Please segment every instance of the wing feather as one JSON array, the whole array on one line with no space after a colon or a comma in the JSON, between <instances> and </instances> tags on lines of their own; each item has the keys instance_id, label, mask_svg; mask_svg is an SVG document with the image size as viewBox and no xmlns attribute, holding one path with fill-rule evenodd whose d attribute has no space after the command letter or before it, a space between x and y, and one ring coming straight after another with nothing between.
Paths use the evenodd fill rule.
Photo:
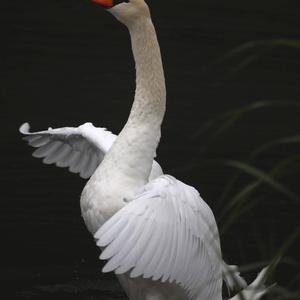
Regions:
<instances>
[{"instance_id":1,"label":"wing feather","mask_svg":"<svg viewBox=\"0 0 300 300\"><path fill-rule=\"evenodd\" d=\"M76 151L72 151L70 155L66 160L69 166L69 171L72 173L77 173L77 168L76 168L80 161L81 157L81 153Z\"/></svg>"},{"instance_id":2,"label":"wing feather","mask_svg":"<svg viewBox=\"0 0 300 300\"><path fill-rule=\"evenodd\" d=\"M91 157L87 155L87 152L84 156L83 160L81 164L81 169L80 167L79 173L82 178L87 178L90 176L86 176L86 174L87 166L89 165L91 158Z\"/></svg>"},{"instance_id":3,"label":"wing feather","mask_svg":"<svg viewBox=\"0 0 300 300\"><path fill-rule=\"evenodd\" d=\"M154 257L153 253L154 254L155 253L159 243L161 235L161 233L158 227L158 223L154 223L153 228L154 226L154 230L153 232L147 248L144 255L144 261L142 262L143 266L142 267L144 271L143 272L143 277L145 278L149 278L153 275L152 271L152 267L151 263Z\"/></svg>"},{"instance_id":4,"label":"wing feather","mask_svg":"<svg viewBox=\"0 0 300 300\"><path fill-rule=\"evenodd\" d=\"M56 163L57 166L60 167L69 167L69 161L71 158L72 154L76 153L72 149L68 144L64 144L64 148L63 148L61 153L59 154L58 159Z\"/></svg>"},{"instance_id":5,"label":"wing feather","mask_svg":"<svg viewBox=\"0 0 300 300\"><path fill-rule=\"evenodd\" d=\"M136 263L136 259L138 254L144 251L147 246L148 242L147 237L149 237L145 234L139 234L139 235L136 241L132 246L132 247L129 252L128 250L127 256L124 258L124 262L126 262L123 267L118 268L116 271L117 275L118 273L120 274L124 273L128 271L134 267ZM142 226L143 226L143 231L147 232L150 228L151 225L149 221L145 223L147 224L138 224Z\"/></svg>"},{"instance_id":6,"label":"wing feather","mask_svg":"<svg viewBox=\"0 0 300 300\"><path fill-rule=\"evenodd\" d=\"M164 244L167 233L167 231L162 231L160 234L158 229L157 233L158 237L157 238L157 245L154 245L155 249L156 247L155 251L143 274L145 278L155 277L158 275L157 271L157 267L159 263L165 244Z\"/></svg>"},{"instance_id":7,"label":"wing feather","mask_svg":"<svg viewBox=\"0 0 300 300\"><path fill-rule=\"evenodd\" d=\"M126 220L127 221L125 225L122 229L121 231L114 239L104 250L101 254L100 257L100 259L109 259L115 256L119 251L122 247L123 244L127 238L128 232L131 232L127 229L130 228L131 230L131 223ZM104 244L98 242L97 244L98 246L102 246Z\"/></svg>"},{"instance_id":8,"label":"wing feather","mask_svg":"<svg viewBox=\"0 0 300 300\"><path fill-rule=\"evenodd\" d=\"M119 258L119 268L115 270L115 274L119 274L125 273L134 266L131 265L132 261L128 258L130 254L131 250L141 237L141 226L143 226L140 221L142 220L137 220L136 224L133 225L133 230L129 233L130 235L126 243L122 249L121 253L122 251L123 255Z\"/></svg>"},{"instance_id":9,"label":"wing feather","mask_svg":"<svg viewBox=\"0 0 300 300\"><path fill-rule=\"evenodd\" d=\"M46 164L52 164L58 161L59 158L61 153L63 153L63 152L65 145L61 142L57 141L56 144L57 145L56 149L53 150L48 156L44 158L43 162Z\"/></svg>"},{"instance_id":10,"label":"wing feather","mask_svg":"<svg viewBox=\"0 0 300 300\"><path fill-rule=\"evenodd\" d=\"M215 235L217 228L212 212L201 198L196 190L184 184L170 176L161 176L148 184L136 195L134 199L107 221L96 233L95 237L98 241L97 245L105 247L100 259L109 259L103 270L104 272L113 271L119 275L129 271L132 278L140 276L157 280L175 282L185 289L192 299L221 299L222 275L222 259L220 255L219 237ZM211 245L213 237L217 240Z\"/></svg>"},{"instance_id":11,"label":"wing feather","mask_svg":"<svg viewBox=\"0 0 300 300\"><path fill-rule=\"evenodd\" d=\"M101 237L101 244L98 240L98 246L105 245L105 246L111 243L115 238L118 233L123 229L125 224L127 223L125 219L123 218L121 218L117 220L117 222L106 231L104 233ZM108 259L109 257L105 258L103 259Z\"/></svg>"},{"instance_id":12,"label":"wing feather","mask_svg":"<svg viewBox=\"0 0 300 300\"><path fill-rule=\"evenodd\" d=\"M185 244L183 244L183 236L185 228L184 228L181 223L181 226L178 226L177 237L177 250L176 257L174 262L173 269L171 276L172 280L174 278L175 281L179 283L179 277L181 277L176 275L179 274L180 274L182 269L183 264L184 252L185 248L181 246Z\"/></svg>"},{"instance_id":13,"label":"wing feather","mask_svg":"<svg viewBox=\"0 0 300 300\"><path fill-rule=\"evenodd\" d=\"M24 138L24 140L27 140L31 146L36 147L40 147L44 145L50 141L49 137L47 136L38 135L36 136L29 136Z\"/></svg>"},{"instance_id":14,"label":"wing feather","mask_svg":"<svg viewBox=\"0 0 300 300\"><path fill-rule=\"evenodd\" d=\"M162 243L163 248L164 248L159 261L157 264L157 268L155 276L153 276L153 280L157 280L163 276L166 268L166 261L169 256L170 251L171 253L172 241L172 235L170 234L172 231L171 224L168 222L166 222L166 230L164 231L166 234L166 236L164 240L164 243Z\"/></svg>"},{"instance_id":15,"label":"wing feather","mask_svg":"<svg viewBox=\"0 0 300 300\"><path fill-rule=\"evenodd\" d=\"M150 218L145 221L150 225L148 226L146 231L143 232L146 233L142 236L144 236L143 240L146 244L142 244L140 248L140 252L136 254L136 262L134 267L130 274L131 277L134 278L142 275L144 271L145 267L147 263L147 259L151 258L145 254L146 252L147 247L149 244L149 236L151 240L151 238L155 229L155 222L153 218Z\"/></svg>"},{"instance_id":16,"label":"wing feather","mask_svg":"<svg viewBox=\"0 0 300 300\"><path fill-rule=\"evenodd\" d=\"M97 158L95 153L90 153L89 158L89 160L86 165L84 170L81 173L81 177L85 178L89 178L93 173L96 168L97 168L98 164Z\"/></svg>"},{"instance_id":17,"label":"wing feather","mask_svg":"<svg viewBox=\"0 0 300 300\"><path fill-rule=\"evenodd\" d=\"M161 280L164 282L168 280L170 276L170 266L171 266L174 254L176 241L176 234L175 227L173 231L172 229L170 233L171 235L170 248L169 256L166 259L165 264L165 268L163 276ZM171 225L174 226L174 224Z\"/></svg>"},{"instance_id":18,"label":"wing feather","mask_svg":"<svg viewBox=\"0 0 300 300\"><path fill-rule=\"evenodd\" d=\"M134 222L130 221L128 225L123 233L123 236L119 236L116 240L119 241L113 246L112 250L114 254L110 259L103 269L103 272L109 272L113 270L115 270L120 266L122 265L122 262L124 258L128 253L135 241L138 237L137 232L140 229L135 226ZM117 253L115 250L118 249ZM111 245L114 243L112 241Z\"/></svg>"},{"instance_id":19,"label":"wing feather","mask_svg":"<svg viewBox=\"0 0 300 300\"><path fill-rule=\"evenodd\" d=\"M67 127L54 129L50 128L46 131L30 132L30 127L27 122L20 127L19 131L25 136L24 138L31 147L39 148L33 152L33 156L39 158L44 158L43 161L46 164L55 164L59 167L68 167L71 173L79 173L82 178L89 178L101 162L106 153L113 143L116 138L116 136L108 131L104 128L96 128L90 123L86 123L78 127Z\"/></svg>"},{"instance_id":20,"label":"wing feather","mask_svg":"<svg viewBox=\"0 0 300 300\"><path fill-rule=\"evenodd\" d=\"M194 260L192 250L194 246L193 243L193 237L190 233L186 226L186 238L185 236L186 242L186 251L185 251L183 260L184 262L184 266L182 271L179 277L179 279L182 283L186 279L185 285L183 286L187 287L188 285L188 278L190 267L190 262Z\"/></svg>"},{"instance_id":21,"label":"wing feather","mask_svg":"<svg viewBox=\"0 0 300 300\"><path fill-rule=\"evenodd\" d=\"M37 158L41 158L47 156L48 153L52 151L52 149L55 149L56 147L56 143L49 142L45 144L33 152L33 156Z\"/></svg>"},{"instance_id":22,"label":"wing feather","mask_svg":"<svg viewBox=\"0 0 300 300\"><path fill-rule=\"evenodd\" d=\"M83 171L88 158L84 151L75 152L79 155L77 155L77 159L75 160L74 161L70 168L70 171L74 173L81 173L82 169Z\"/></svg>"},{"instance_id":23,"label":"wing feather","mask_svg":"<svg viewBox=\"0 0 300 300\"><path fill-rule=\"evenodd\" d=\"M134 223L134 228L128 241L124 248L122 250L125 254L122 258L122 259L119 264L121 266L117 269L115 271L116 274L122 274L128 272L135 264L135 258L133 254L132 256L132 251L134 251L135 246L139 244L143 237L142 233L144 224L142 224L142 219L140 218L139 217L135 225Z\"/></svg>"}]
</instances>

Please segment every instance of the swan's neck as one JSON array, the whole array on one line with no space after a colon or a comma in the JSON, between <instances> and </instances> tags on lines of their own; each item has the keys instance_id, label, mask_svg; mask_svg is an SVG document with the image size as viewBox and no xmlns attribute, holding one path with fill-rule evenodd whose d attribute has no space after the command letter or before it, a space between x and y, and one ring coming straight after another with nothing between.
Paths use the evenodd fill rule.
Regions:
<instances>
[{"instance_id":1,"label":"swan's neck","mask_svg":"<svg viewBox=\"0 0 300 300\"><path fill-rule=\"evenodd\" d=\"M159 45L157 39L155 29L150 19L147 19L142 22L137 24L129 29L130 33L133 53L135 61L136 71L136 88L135 97L131 112L127 123L134 122L138 122L150 124L154 126L160 126L164 115L165 110L166 94L165 81Z\"/></svg>"},{"instance_id":2,"label":"swan's neck","mask_svg":"<svg viewBox=\"0 0 300 300\"><path fill-rule=\"evenodd\" d=\"M166 93L164 75L159 45L157 39L154 27L150 19L139 20L139 21L129 28L136 68L136 89L134 101L129 118L126 124L96 172L95 177L99 179L104 176L111 178L111 181L118 182L134 190L148 181L160 136L160 128L165 111Z\"/></svg>"}]
</instances>

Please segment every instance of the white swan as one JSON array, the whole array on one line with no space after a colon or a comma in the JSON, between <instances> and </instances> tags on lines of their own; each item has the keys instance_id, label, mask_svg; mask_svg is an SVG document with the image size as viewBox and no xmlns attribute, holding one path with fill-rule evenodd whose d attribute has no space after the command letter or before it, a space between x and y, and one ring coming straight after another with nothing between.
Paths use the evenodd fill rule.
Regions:
<instances>
[{"instance_id":1,"label":"white swan","mask_svg":"<svg viewBox=\"0 0 300 300\"><path fill-rule=\"evenodd\" d=\"M82 193L81 200L81 210L86 226L96 239L98 245L103 251L100 258L108 261L104 267L103 272L115 271L130 300L222 300L222 284L223 278L229 287L243 288L243 299L259 299L267 290L261 286L265 279L266 268L262 271L252 285L246 287L246 283L239 275L237 268L225 264L222 259L218 229L212 212L195 189L168 175L163 175L162 169L154 159L160 136L160 128L164 116L166 95L164 75L159 46L147 3L142 0L133 0L117 4L111 0L93 0L106 7L117 19L129 28L136 67L136 89L134 102L127 122L118 137L102 128L96 128L89 122L77 128L69 127L30 133L28 123L21 125L20 131L31 146L39 148L32 154L37 157L43 157L46 164L56 163L58 167L69 167L71 172L80 173L81 178L90 178ZM238 293L232 300L240 298Z\"/></svg>"}]
</instances>

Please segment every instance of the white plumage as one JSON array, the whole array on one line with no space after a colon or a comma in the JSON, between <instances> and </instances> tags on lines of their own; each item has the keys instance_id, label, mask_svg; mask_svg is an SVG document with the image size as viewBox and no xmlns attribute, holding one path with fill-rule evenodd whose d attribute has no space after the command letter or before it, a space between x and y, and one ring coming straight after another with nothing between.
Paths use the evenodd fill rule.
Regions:
<instances>
[{"instance_id":1,"label":"white plumage","mask_svg":"<svg viewBox=\"0 0 300 300\"><path fill-rule=\"evenodd\" d=\"M129 29L136 68L136 90L134 102L128 120L118 137L103 128L96 128L90 122L76 128L68 127L30 133L28 123L21 125L20 131L31 146L38 148L32 156L44 158L43 162L47 164L55 163L58 167L68 167L71 172L78 173L84 178L90 178L81 194L81 212L87 227L97 240L97 244L103 251L100 258L108 261L104 267L103 272L115 271L130 300L221 300L223 278L231 290L235 285L239 289L245 288L246 284L235 266L227 266L222 259L218 230L212 211L202 199L195 189L168 175L163 175L162 169L154 159L160 136L160 129L165 111L166 93L164 75L159 47L148 7L143 0L131 0L108 9L112 14ZM259 299L267 290L260 287L265 279L265 273L260 273L254 286L259 287L258 292L248 293L248 289L244 289L244 300ZM109 0L94 0L105 5L114 3Z\"/></svg>"},{"instance_id":2,"label":"white plumage","mask_svg":"<svg viewBox=\"0 0 300 300\"><path fill-rule=\"evenodd\" d=\"M48 130L35 132L30 132L30 127L29 123L24 123L19 130L26 137L22 138L27 141L29 145L38 149L32 153L35 158L43 158L43 163L48 164L56 164L57 167L68 168L71 173L78 173L84 179L90 178L100 164L106 154L111 147L117 136L106 129L93 126L93 124L89 122L77 127L67 127L54 129L50 128ZM149 178L154 179L163 173L158 163L153 160L153 167Z\"/></svg>"},{"instance_id":3,"label":"white plumage","mask_svg":"<svg viewBox=\"0 0 300 300\"><path fill-rule=\"evenodd\" d=\"M130 271L130 278L141 276L155 280L175 282L186 289L191 296L201 299L220 299L222 283L222 265L216 262L221 262L221 252L216 223L210 209L194 188L183 183L168 175L164 175L152 181L146 185L137 193L132 201L112 217L99 229L95 235L98 247L106 247L101 255L100 259L110 259L102 271L106 272L115 271L116 274L122 274Z\"/></svg>"},{"instance_id":4,"label":"white plumage","mask_svg":"<svg viewBox=\"0 0 300 300\"><path fill-rule=\"evenodd\" d=\"M50 128L46 131L30 132L30 127L28 123L24 123L20 128L20 132L27 136L23 139L28 140L28 144L39 149L33 152L33 156L39 158L44 158L43 162L47 164L51 164L55 163L58 167L68 167L71 173L79 173L82 178L89 178L94 172L102 160L104 156L115 140L116 136L104 128L96 128L91 123L87 123L76 128L72 127L67 127L55 129Z\"/></svg>"}]
</instances>

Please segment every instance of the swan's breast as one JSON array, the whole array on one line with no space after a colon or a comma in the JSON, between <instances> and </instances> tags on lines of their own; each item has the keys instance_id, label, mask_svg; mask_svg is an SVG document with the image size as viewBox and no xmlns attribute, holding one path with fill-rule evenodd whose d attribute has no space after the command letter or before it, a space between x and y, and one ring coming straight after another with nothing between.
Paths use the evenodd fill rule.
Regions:
<instances>
[{"instance_id":1,"label":"swan's breast","mask_svg":"<svg viewBox=\"0 0 300 300\"><path fill-rule=\"evenodd\" d=\"M82 216L89 231L93 234L111 217L128 203L128 199L132 199L137 190L141 187L141 184L129 177L120 176L119 174L114 174L114 176L92 176L82 191L80 203L81 207Z\"/></svg>"}]
</instances>

